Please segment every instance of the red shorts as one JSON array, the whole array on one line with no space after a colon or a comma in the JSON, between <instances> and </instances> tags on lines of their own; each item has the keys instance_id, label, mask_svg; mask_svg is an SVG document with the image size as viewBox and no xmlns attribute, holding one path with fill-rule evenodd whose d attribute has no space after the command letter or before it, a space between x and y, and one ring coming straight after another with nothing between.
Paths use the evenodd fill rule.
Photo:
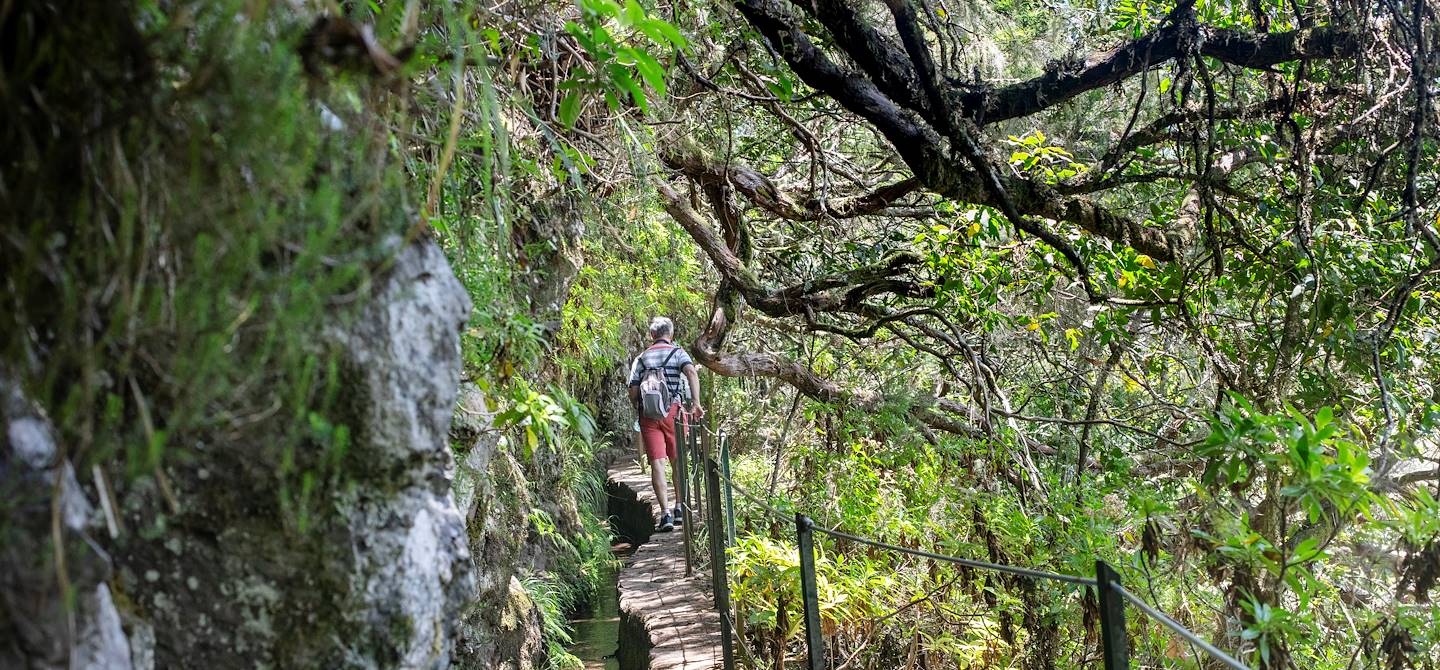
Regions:
<instances>
[{"instance_id":1,"label":"red shorts","mask_svg":"<svg viewBox=\"0 0 1440 670\"><path fill-rule=\"evenodd\" d=\"M651 419L643 417L639 419L641 440L651 461L668 458L673 460L677 457L675 427L675 421L680 408L680 404L674 404L664 419Z\"/></svg>"}]
</instances>

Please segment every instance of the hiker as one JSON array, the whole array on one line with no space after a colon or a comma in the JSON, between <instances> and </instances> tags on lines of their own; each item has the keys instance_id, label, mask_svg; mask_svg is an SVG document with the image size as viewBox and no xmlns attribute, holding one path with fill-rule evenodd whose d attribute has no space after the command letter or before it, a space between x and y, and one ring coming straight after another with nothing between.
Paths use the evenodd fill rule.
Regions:
<instances>
[{"instance_id":1,"label":"hiker","mask_svg":"<svg viewBox=\"0 0 1440 670\"><path fill-rule=\"evenodd\" d=\"M651 482L663 513L658 531L671 531L682 512L678 499L672 509L667 494L665 464L669 461L674 481L682 477L677 460L675 420L685 404L691 420L698 420L704 413L698 402L698 371L692 359L684 350L673 343L674 326L670 318L657 316L649 324L649 335L653 342L651 346L639 354L632 365L628 383L629 396L639 415L640 439L651 465Z\"/></svg>"}]
</instances>

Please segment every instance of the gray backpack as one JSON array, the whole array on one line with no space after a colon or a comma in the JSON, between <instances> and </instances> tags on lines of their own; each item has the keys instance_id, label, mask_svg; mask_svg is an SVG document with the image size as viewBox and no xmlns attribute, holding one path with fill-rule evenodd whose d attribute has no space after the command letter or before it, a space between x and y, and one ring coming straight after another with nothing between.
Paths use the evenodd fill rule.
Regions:
<instances>
[{"instance_id":1,"label":"gray backpack","mask_svg":"<svg viewBox=\"0 0 1440 670\"><path fill-rule=\"evenodd\" d=\"M640 413L643 418L658 420L666 417L672 404L672 397L666 376L665 371L671 359L680 348L675 346L659 367L646 367L642 372L639 386L640 404ZM643 360L643 354L639 360Z\"/></svg>"}]
</instances>

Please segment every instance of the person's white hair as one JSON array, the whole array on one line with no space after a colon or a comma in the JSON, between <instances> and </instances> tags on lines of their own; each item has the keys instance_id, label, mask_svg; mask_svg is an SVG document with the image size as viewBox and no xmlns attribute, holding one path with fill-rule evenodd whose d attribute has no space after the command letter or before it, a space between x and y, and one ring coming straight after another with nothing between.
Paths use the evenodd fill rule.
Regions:
<instances>
[{"instance_id":1,"label":"person's white hair","mask_svg":"<svg viewBox=\"0 0 1440 670\"><path fill-rule=\"evenodd\" d=\"M650 336L657 339L673 337L674 332L674 326L672 320L666 317L660 316L655 316L650 322L648 331Z\"/></svg>"}]
</instances>

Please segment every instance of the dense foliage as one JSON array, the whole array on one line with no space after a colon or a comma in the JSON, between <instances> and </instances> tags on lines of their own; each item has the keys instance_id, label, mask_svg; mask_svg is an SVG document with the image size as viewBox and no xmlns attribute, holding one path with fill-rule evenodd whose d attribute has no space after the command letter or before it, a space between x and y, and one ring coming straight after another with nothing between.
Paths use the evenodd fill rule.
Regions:
<instances>
[{"instance_id":1,"label":"dense foliage","mask_svg":"<svg viewBox=\"0 0 1440 670\"><path fill-rule=\"evenodd\" d=\"M661 158L675 178L657 186L662 204L713 264L717 307L695 345L710 370L743 379L725 423L752 448L745 482L828 526L934 551L1089 575L1096 557L1123 566L1126 580L1192 629L1258 667L1435 667L1440 615L1427 594L1436 566L1434 295L1428 283L1440 254L1427 197L1434 183L1432 8L1424 3L860 3L747 1L675 14L693 48L678 55L676 79L692 86L668 111ZM836 663L858 667L1075 667L1097 659L1093 593L995 578L826 542L821 596ZM759 516L737 553L737 586L760 663L776 666L797 650L799 621L788 529ZM1188 668L1202 662L1159 626L1131 622L1137 653L1151 664Z\"/></svg>"},{"instance_id":2,"label":"dense foliage","mask_svg":"<svg viewBox=\"0 0 1440 670\"><path fill-rule=\"evenodd\" d=\"M158 482L198 444L262 443L232 465L270 470L274 508L299 533L347 456L348 429L334 411L341 378L322 336L406 239L435 238L476 305L463 339L467 381L535 498L523 524L567 559L524 580L558 644L563 613L607 562L599 518L547 504L555 490L597 498L596 445L626 432L630 417L607 406L649 314L670 313L713 385L712 416L737 438L739 483L826 525L908 546L1083 575L1102 557L1161 609L1258 668L1435 668L1440 662L1440 609L1430 599L1440 572L1440 369L1435 88L1436 7L1425 0L693 0L683 3L524 0L510 3L339 2L307 14L258 3L88 3L73 15L48 2L0 8L4 158L0 375L17 377L54 419L69 457L100 483ZM1076 667L1096 662L1095 597L1082 589L1002 579L824 541L822 611L838 667ZM750 663L779 669L800 659L794 551L787 527L747 504L732 561ZM1131 621L1135 652L1148 667L1209 667L1159 626Z\"/></svg>"}]
</instances>

